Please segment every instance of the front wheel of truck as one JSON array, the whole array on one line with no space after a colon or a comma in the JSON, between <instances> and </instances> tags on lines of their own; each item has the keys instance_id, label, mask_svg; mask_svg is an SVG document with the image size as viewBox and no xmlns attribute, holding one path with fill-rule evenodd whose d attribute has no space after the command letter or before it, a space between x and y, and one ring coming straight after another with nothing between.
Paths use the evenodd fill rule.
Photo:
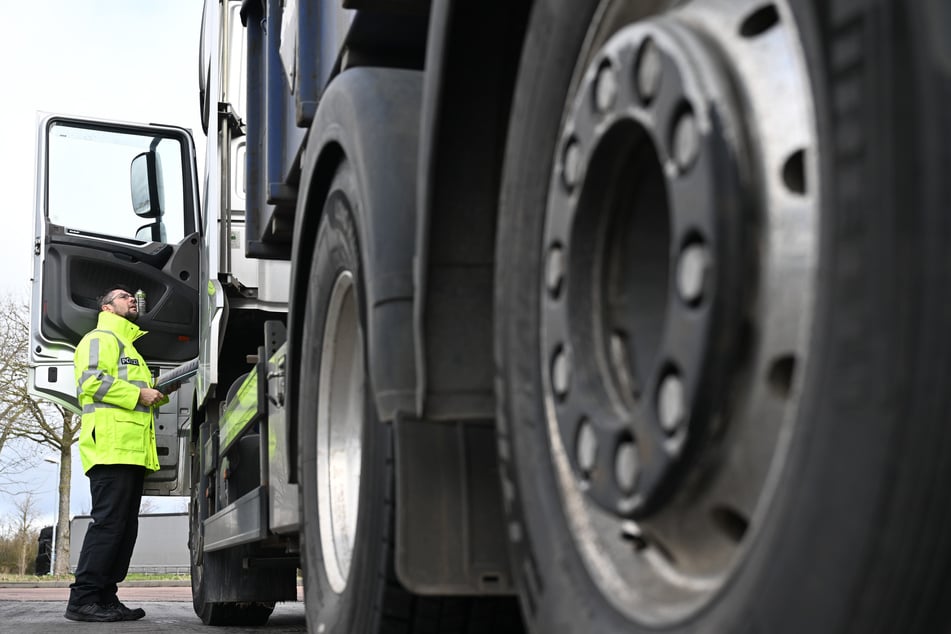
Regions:
<instances>
[{"instance_id":1,"label":"front wheel of truck","mask_svg":"<svg viewBox=\"0 0 951 634\"><path fill-rule=\"evenodd\" d=\"M499 448L514 569L532 632L841 634L948 631L951 546L948 378L951 374L951 272L946 253L951 234L951 189L945 174L951 147L948 3L887 0L602 0L535 2L517 83L502 185L497 262L496 354L501 375Z\"/></svg>"},{"instance_id":2,"label":"front wheel of truck","mask_svg":"<svg viewBox=\"0 0 951 634\"><path fill-rule=\"evenodd\" d=\"M204 624L213 626L234 625L265 625L274 609L274 602L245 601L241 602L232 601L228 602L214 601L213 596L220 594L217 586L230 584L237 585L237 578L248 575L243 569L242 560L245 553L236 549L207 553L203 552L204 538L203 520L209 516L209 501L206 493L210 490L208 485L209 477L201 472L198 447L194 447L192 454L192 489L189 513L189 542L192 595L194 611Z\"/></svg>"}]
</instances>

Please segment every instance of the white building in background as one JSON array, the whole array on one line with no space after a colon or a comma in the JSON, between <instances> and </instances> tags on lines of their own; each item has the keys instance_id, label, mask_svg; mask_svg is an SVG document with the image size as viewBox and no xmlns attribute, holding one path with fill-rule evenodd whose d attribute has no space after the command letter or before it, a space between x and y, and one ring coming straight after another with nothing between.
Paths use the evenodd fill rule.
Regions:
<instances>
[{"instance_id":1,"label":"white building in background","mask_svg":"<svg viewBox=\"0 0 951 634\"><path fill-rule=\"evenodd\" d=\"M129 569L129 573L161 574L168 573L190 573L190 561L187 543L188 537L188 513L163 513L139 515L138 536ZM80 515L71 519L69 571L74 572L78 563L84 537L92 519L90 515Z\"/></svg>"}]
</instances>

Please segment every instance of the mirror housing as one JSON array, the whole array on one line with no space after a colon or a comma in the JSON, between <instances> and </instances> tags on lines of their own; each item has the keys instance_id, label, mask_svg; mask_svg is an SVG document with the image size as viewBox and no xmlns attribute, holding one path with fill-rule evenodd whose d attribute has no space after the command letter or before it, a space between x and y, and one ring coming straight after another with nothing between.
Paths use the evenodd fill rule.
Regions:
<instances>
[{"instance_id":1,"label":"mirror housing","mask_svg":"<svg viewBox=\"0 0 951 634\"><path fill-rule=\"evenodd\" d=\"M138 154L130 163L130 179L132 203L133 209L136 215L143 218L161 218L164 212L164 189L162 179L161 165L154 150Z\"/></svg>"}]
</instances>

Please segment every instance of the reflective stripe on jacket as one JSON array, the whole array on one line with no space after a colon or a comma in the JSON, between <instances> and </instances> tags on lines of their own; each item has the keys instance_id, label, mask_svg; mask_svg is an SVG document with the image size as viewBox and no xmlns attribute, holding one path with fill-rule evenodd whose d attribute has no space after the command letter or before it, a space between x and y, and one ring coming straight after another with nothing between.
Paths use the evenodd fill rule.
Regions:
<instances>
[{"instance_id":1,"label":"reflective stripe on jacket","mask_svg":"<svg viewBox=\"0 0 951 634\"><path fill-rule=\"evenodd\" d=\"M144 360L132 343L147 332L124 318L109 312L100 312L96 329L84 336L77 347L74 356L74 369L77 385L77 394L82 413L79 447L84 472L99 464L125 464L140 465L152 471L159 470L152 408L138 404L140 388L151 386L152 376ZM168 401L167 396L160 404Z\"/></svg>"}]
</instances>

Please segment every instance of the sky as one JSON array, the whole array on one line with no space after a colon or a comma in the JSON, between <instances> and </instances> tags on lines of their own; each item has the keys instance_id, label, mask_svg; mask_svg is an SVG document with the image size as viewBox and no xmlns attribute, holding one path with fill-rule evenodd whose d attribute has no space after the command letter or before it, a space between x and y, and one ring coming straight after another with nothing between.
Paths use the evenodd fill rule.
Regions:
<instances>
[{"instance_id":1,"label":"sky","mask_svg":"<svg viewBox=\"0 0 951 634\"><path fill-rule=\"evenodd\" d=\"M199 120L198 89L198 48L201 24L202 0L32 0L4 5L4 34L0 41L0 59L4 60L0 72L0 121L5 128L0 147L0 189L4 196L4 226L0 233L0 295L28 299L32 269L36 128L38 112L131 122L172 124L191 129L200 156L205 146ZM57 466L43 461L41 452L30 483L38 513L38 525L51 524L56 501ZM74 445L71 515L89 512L88 480L82 475L78 453ZM157 512L182 510L182 499L151 498ZM0 494L0 525L15 512L10 496Z\"/></svg>"}]
</instances>

